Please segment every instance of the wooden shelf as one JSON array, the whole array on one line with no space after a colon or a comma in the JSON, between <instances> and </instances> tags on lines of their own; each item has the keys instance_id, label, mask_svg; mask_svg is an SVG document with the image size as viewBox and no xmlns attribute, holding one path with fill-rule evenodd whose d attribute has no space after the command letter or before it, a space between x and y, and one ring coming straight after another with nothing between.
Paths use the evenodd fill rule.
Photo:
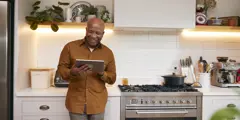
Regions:
<instances>
[{"instance_id":1,"label":"wooden shelf","mask_svg":"<svg viewBox=\"0 0 240 120\"><path fill-rule=\"evenodd\" d=\"M196 28L192 29L187 29L185 30L191 31L195 31L210 32L240 32L240 26L196 26Z\"/></svg>"},{"instance_id":2,"label":"wooden shelf","mask_svg":"<svg viewBox=\"0 0 240 120\"><path fill-rule=\"evenodd\" d=\"M183 30L193 31L210 32L240 32L240 26L198 26L200 25L196 26L195 28L191 29L185 29ZM84 28L86 27L86 23L84 21L84 23L68 22L62 22L58 23L59 27L62 28ZM108 29L114 29L114 23L105 23L105 28ZM49 27L50 23L42 23L44 24L39 24L41 28L42 27Z\"/></svg>"},{"instance_id":3,"label":"wooden shelf","mask_svg":"<svg viewBox=\"0 0 240 120\"><path fill-rule=\"evenodd\" d=\"M88 23L83 23L69 22L60 22L59 24L58 22L59 28L85 28L87 24ZM105 29L113 29L114 25L113 23L105 23ZM50 23L43 23L38 25L41 27L49 27Z\"/></svg>"}]
</instances>

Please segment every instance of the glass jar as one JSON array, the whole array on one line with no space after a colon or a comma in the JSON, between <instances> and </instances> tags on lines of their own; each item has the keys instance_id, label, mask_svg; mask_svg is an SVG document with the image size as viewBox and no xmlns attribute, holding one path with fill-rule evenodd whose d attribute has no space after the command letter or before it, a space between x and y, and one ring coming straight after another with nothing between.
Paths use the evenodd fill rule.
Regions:
<instances>
[{"instance_id":1,"label":"glass jar","mask_svg":"<svg viewBox=\"0 0 240 120\"><path fill-rule=\"evenodd\" d=\"M122 85L128 85L128 79L126 78L122 78Z\"/></svg>"}]
</instances>

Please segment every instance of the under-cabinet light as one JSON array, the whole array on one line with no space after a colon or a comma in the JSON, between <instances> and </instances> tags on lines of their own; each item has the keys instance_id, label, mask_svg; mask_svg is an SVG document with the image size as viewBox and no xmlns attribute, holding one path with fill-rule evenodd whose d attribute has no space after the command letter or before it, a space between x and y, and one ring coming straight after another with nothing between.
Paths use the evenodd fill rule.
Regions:
<instances>
[{"instance_id":1,"label":"under-cabinet light","mask_svg":"<svg viewBox=\"0 0 240 120\"><path fill-rule=\"evenodd\" d=\"M195 31L183 30L181 34L184 36L192 36L207 37L221 37L225 36L230 37L240 37L240 32L218 32L208 31L210 32L202 31Z\"/></svg>"},{"instance_id":2,"label":"under-cabinet light","mask_svg":"<svg viewBox=\"0 0 240 120\"><path fill-rule=\"evenodd\" d=\"M57 33L55 34L62 33L85 33L86 31L86 29L80 29L82 28L79 29L75 28L77 29L71 28L58 28L60 29L56 32L53 32L51 28L37 28L36 32L41 33ZM110 29L105 29L105 33L111 33L114 31Z\"/></svg>"}]
</instances>

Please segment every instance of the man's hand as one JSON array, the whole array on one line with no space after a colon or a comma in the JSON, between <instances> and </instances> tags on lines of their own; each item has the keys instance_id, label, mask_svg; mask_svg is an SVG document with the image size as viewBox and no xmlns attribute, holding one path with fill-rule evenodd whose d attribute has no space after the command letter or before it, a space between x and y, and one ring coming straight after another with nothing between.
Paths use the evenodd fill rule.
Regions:
<instances>
[{"instance_id":1,"label":"man's hand","mask_svg":"<svg viewBox=\"0 0 240 120\"><path fill-rule=\"evenodd\" d=\"M71 69L70 72L70 74L74 76L79 75L79 74L88 70L89 70L91 69L87 66L89 65L84 64L86 65L83 65L80 67L79 68L74 65Z\"/></svg>"},{"instance_id":2,"label":"man's hand","mask_svg":"<svg viewBox=\"0 0 240 120\"><path fill-rule=\"evenodd\" d=\"M104 74L104 72L99 72L98 75L103 76Z\"/></svg>"}]
</instances>

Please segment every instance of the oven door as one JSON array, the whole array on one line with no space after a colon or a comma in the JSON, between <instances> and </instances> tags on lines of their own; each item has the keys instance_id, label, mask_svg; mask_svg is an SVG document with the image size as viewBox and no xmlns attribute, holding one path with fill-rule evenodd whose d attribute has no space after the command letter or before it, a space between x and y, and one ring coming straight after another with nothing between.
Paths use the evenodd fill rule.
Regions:
<instances>
[{"instance_id":1,"label":"oven door","mask_svg":"<svg viewBox=\"0 0 240 120\"><path fill-rule=\"evenodd\" d=\"M147 109L127 109L125 112L125 120L197 120L197 110L193 108L194 109L188 108L161 108L153 109L149 108Z\"/></svg>"}]
</instances>

